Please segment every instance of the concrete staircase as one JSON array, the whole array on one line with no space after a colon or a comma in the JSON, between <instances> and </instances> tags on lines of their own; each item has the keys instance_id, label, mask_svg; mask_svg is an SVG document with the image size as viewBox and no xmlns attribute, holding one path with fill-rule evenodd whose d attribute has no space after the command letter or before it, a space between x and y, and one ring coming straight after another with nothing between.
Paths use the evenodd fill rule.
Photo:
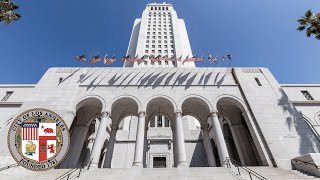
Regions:
<instances>
[{"instance_id":1,"label":"concrete staircase","mask_svg":"<svg viewBox=\"0 0 320 180\"><path fill-rule=\"evenodd\" d=\"M166 180L170 179L171 180L236 180L231 174L226 171L224 167L216 167L214 168L204 167L202 168L156 168L152 169L148 168L141 169L143 168L119 169L91 169L80 176L79 180L88 180L95 179L100 180L104 179L129 180Z\"/></svg>"},{"instance_id":2,"label":"concrete staircase","mask_svg":"<svg viewBox=\"0 0 320 180\"><path fill-rule=\"evenodd\" d=\"M241 170L241 176L238 176L238 170L233 166L232 171L223 167L205 167L201 168L158 168L152 169L144 168L116 169L96 169L92 168L88 171L84 171L78 179L79 169L70 175L70 179L89 180L99 180L106 179L110 180L114 179L119 180L123 179L128 180L167 180L211 180L250 180L250 176ZM71 169L54 169L42 172L35 172L27 170L21 167L15 167L0 172L0 179L8 180L21 179L33 180L36 179L55 179ZM312 176L307 175L295 170L286 170L270 167L247 167L263 176L269 180L290 180L319 179ZM252 176L254 180L258 179Z\"/></svg>"}]
</instances>

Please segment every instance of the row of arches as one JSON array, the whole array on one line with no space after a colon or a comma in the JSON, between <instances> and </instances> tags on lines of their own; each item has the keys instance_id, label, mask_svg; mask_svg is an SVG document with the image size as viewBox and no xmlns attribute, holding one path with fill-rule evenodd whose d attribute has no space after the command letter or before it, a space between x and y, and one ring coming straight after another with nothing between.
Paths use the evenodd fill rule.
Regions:
<instances>
[{"instance_id":1,"label":"row of arches","mask_svg":"<svg viewBox=\"0 0 320 180\"><path fill-rule=\"evenodd\" d=\"M166 125L160 126L170 128L172 132L172 144L174 153L177 151L176 140L177 133L175 121L177 121L177 114L194 118L198 122L202 136L201 146L206 150L207 161L209 161L209 156L213 157L215 166L219 166L222 162L221 155L217 146L217 140L214 134L213 125L210 120L213 107L209 101L200 96L189 96L182 99L177 104L169 97L160 95L147 100L145 105L140 103L141 101L132 96L122 96L117 98L109 104L107 106L101 97L90 97L84 98L77 103L76 110L76 115L73 120L70 128L71 140L70 150L64 161L59 168L71 168L79 166L80 164L89 160L91 156L99 127L102 118L101 113L105 109L110 112L110 126L106 129L107 133L103 138L103 148L101 148L99 163L99 167L111 167L114 146L116 143L117 130L122 130L125 125L123 120L129 117L135 117L136 121L142 114L144 118L144 130L147 131L152 127L152 122L157 123L156 118L164 117L163 123ZM244 104L236 98L231 96L222 96L214 102L219 113L219 121L227 148L230 157L240 162L244 165L266 165L266 156L263 151L264 147L260 142L257 132L250 116ZM147 161L146 154L147 148L144 147L143 159L143 166L146 166ZM173 160L174 158L173 166L178 166L178 161L174 154ZM146 136L144 136L144 146L146 146L147 142ZM139 124L136 124L133 128L138 128ZM181 104L180 108L176 105ZM210 147L213 150L209 151Z\"/></svg>"}]
</instances>

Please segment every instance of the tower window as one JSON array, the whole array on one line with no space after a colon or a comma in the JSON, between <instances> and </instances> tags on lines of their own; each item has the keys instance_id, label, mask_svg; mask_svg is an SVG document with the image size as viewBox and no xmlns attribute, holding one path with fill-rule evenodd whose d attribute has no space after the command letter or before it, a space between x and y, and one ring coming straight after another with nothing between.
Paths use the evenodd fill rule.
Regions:
<instances>
[{"instance_id":1,"label":"tower window","mask_svg":"<svg viewBox=\"0 0 320 180\"><path fill-rule=\"evenodd\" d=\"M1 101L3 102L8 100L11 95L12 95L13 91L7 91L6 94Z\"/></svg>"},{"instance_id":2,"label":"tower window","mask_svg":"<svg viewBox=\"0 0 320 180\"><path fill-rule=\"evenodd\" d=\"M148 50L145 50L145 53L148 53Z\"/></svg>"},{"instance_id":3,"label":"tower window","mask_svg":"<svg viewBox=\"0 0 320 180\"><path fill-rule=\"evenodd\" d=\"M258 78L254 78L256 82L258 85L258 86L262 86L262 85Z\"/></svg>"},{"instance_id":4,"label":"tower window","mask_svg":"<svg viewBox=\"0 0 320 180\"><path fill-rule=\"evenodd\" d=\"M161 48L161 45L158 45L158 48Z\"/></svg>"},{"instance_id":5,"label":"tower window","mask_svg":"<svg viewBox=\"0 0 320 180\"><path fill-rule=\"evenodd\" d=\"M307 100L314 100L314 99L308 91L301 91L303 95L304 95Z\"/></svg>"},{"instance_id":6,"label":"tower window","mask_svg":"<svg viewBox=\"0 0 320 180\"><path fill-rule=\"evenodd\" d=\"M161 65L161 61L158 61L158 65ZM161 123L162 125L162 122Z\"/></svg>"},{"instance_id":7,"label":"tower window","mask_svg":"<svg viewBox=\"0 0 320 180\"><path fill-rule=\"evenodd\" d=\"M146 45L146 48L149 48L149 45Z\"/></svg>"},{"instance_id":8,"label":"tower window","mask_svg":"<svg viewBox=\"0 0 320 180\"><path fill-rule=\"evenodd\" d=\"M165 61L165 65L168 65L168 61Z\"/></svg>"},{"instance_id":9,"label":"tower window","mask_svg":"<svg viewBox=\"0 0 320 180\"><path fill-rule=\"evenodd\" d=\"M144 61L144 65L147 65L147 61Z\"/></svg>"},{"instance_id":10,"label":"tower window","mask_svg":"<svg viewBox=\"0 0 320 180\"><path fill-rule=\"evenodd\" d=\"M152 45L152 48L155 48L155 45Z\"/></svg>"}]
</instances>

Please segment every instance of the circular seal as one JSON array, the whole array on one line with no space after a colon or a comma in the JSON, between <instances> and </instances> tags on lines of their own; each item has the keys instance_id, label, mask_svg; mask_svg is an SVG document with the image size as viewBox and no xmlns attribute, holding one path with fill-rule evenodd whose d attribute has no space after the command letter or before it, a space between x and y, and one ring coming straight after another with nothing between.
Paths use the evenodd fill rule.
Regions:
<instances>
[{"instance_id":1,"label":"circular seal","mask_svg":"<svg viewBox=\"0 0 320 180\"><path fill-rule=\"evenodd\" d=\"M59 115L52 111L47 109L39 108L35 108L24 112L17 116L11 125L8 134L8 146L11 154L18 164L30 170L37 171L44 171L52 168L59 164L63 160L66 155L68 151L70 142L70 138L67 125L64 121Z\"/></svg>"}]
</instances>

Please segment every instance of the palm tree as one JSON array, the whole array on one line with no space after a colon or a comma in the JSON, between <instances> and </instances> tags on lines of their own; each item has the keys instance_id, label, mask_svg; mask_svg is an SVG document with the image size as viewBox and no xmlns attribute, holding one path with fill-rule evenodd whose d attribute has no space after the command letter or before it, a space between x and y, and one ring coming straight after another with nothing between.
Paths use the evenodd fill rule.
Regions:
<instances>
[{"instance_id":1,"label":"palm tree","mask_svg":"<svg viewBox=\"0 0 320 180\"><path fill-rule=\"evenodd\" d=\"M20 7L18 6L9 0L3 0L1 1L0 2L0 22L4 22L5 24L9 24L21 18L21 15L13 12L13 11L18 9Z\"/></svg>"},{"instance_id":2,"label":"palm tree","mask_svg":"<svg viewBox=\"0 0 320 180\"><path fill-rule=\"evenodd\" d=\"M300 25L297 29L297 30L302 31L306 29L306 34L309 38L311 35L315 35L315 38L319 40L320 40L320 13L318 13L314 15L311 11L312 10L308 10L305 14L305 15L301 17L302 18L297 20L300 24Z\"/></svg>"}]
</instances>

